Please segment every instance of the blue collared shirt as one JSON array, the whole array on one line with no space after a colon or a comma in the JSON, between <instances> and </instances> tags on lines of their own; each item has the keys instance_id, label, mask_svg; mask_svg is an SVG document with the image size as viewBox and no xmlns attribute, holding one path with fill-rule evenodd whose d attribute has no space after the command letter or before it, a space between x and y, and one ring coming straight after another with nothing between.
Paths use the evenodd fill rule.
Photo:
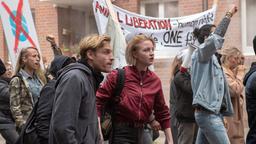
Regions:
<instances>
[{"instance_id":1,"label":"blue collared shirt","mask_svg":"<svg viewBox=\"0 0 256 144\"><path fill-rule=\"evenodd\" d=\"M40 95L40 90L41 92L42 86L43 86L41 82L37 76L38 75L34 74L32 76L28 74L25 70L22 69L21 68L20 73L25 81L28 83L28 86L27 86L32 95L34 102L35 103L38 99Z\"/></svg>"}]
</instances>

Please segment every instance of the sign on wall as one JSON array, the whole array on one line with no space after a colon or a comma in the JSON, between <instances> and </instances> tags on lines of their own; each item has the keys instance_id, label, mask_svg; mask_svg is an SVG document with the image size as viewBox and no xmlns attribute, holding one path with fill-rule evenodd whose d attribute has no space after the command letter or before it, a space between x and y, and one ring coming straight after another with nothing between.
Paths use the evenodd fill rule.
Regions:
<instances>
[{"instance_id":1,"label":"sign on wall","mask_svg":"<svg viewBox=\"0 0 256 144\"><path fill-rule=\"evenodd\" d=\"M12 64L15 66L18 55L21 49L22 48L29 47L33 47L38 48L38 49L40 53L40 49L38 40L33 20L28 0L0 0L0 13L4 31L5 36Z\"/></svg>"},{"instance_id":2,"label":"sign on wall","mask_svg":"<svg viewBox=\"0 0 256 144\"><path fill-rule=\"evenodd\" d=\"M157 58L168 58L172 56L176 55L179 50L186 47L190 43L194 40L192 34L194 28L199 27L206 24L213 24L214 22L216 11L217 6L215 4L212 8L206 11L192 15L174 18L158 18L145 16L130 12L121 8L114 6L114 11L116 12L118 20L121 26L121 28L127 40L131 39L134 35L142 33L153 37L156 43L156 47L155 56ZM99 33L102 34L106 32L106 28L108 20L109 12L108 8L104 0L94 0L93 5L94 13Z\"/></svg>"}]
</instances>

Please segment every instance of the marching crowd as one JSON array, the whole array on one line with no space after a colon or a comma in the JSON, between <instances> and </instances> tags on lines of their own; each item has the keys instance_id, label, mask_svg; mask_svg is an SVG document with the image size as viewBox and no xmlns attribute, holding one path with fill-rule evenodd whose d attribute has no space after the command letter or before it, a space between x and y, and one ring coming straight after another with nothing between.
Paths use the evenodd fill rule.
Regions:
<instances>
[{"instance_id":1,"label":"marching crowd","mask_svg":"<svg viewBox=\"0 0 256 144\"><path fill-rule=\"evenodd\" d=\"M235 47L223 47L224 37L232 17L237 11L237 7L233 5L217 26L209 24L194 29L193 33L195 41L188 46L194 50L191 56L188 49L180 51L173 60L171 65L170 98L170 108L167 107L164 97L160 79L149 67L154 63L155 40L142 34L134 36L128 43L125 54L128 65L120 69L112 70L113 56L113 50L110 45L111 39L108 35L91 35L84 38L79 42L80 58L76 59L72 57L64 56L52 37L46 37L52 47L54 58L49 67L42 70L40 64L41 57L36 47L23 48L18 56L15 70L12 75L12 65L0 61L0 132L7 144L103 144L107 139L110 144L151 144L159 135L158 130L164 131L166 144L230 144L241 144L245 143L244 137L243 110L245 98L248 115L248 121L250 129L245 142L251 144L256 144L256 99L254 98L256 89L256 68L254 62L247 74L244 64L244 57L241 51ZM187 68L182 66L189 55L190 61ZM256 36L254 42L254 49L256 55ZM104 80L102 72L108 73ZM244 86L246 97L243 96Z\"/></svg>"}]
</instances>

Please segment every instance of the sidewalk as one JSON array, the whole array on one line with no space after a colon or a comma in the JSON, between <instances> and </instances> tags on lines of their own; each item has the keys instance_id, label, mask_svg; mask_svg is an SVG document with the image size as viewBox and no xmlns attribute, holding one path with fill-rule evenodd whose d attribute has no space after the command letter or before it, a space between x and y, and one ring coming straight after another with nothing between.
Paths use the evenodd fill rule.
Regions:
<instances>
[{"instance_id":1,"label":"sidewalk","mask_svg":"<svg viewBox=\"0 0 256 144\"><path fill-rule=\"evenodd\" d=\"M160 135L160 137L153 143L155 144L164 144L165 140L165 137L163 132L161 130ZM245 134L245 136L244 140L246 140L246 137L249 130L249 128L245 128L244 130Z\"/></svg>"},{"instance_id":2,"label":"sidewalk","mask_svg":"<svg viewBox=\"0 0 256 144\"><path fill-rule=\"evenodd\" d=\"M160 132L160 136L159 137L153 144L164 144L165 141L165 137L163 132ZM5 142L1 135L0 136L0 144L5 144ZM245 128L245 138L246 140L246 136L247 134L249 129L247 128Z\"/></svg>"}]
</instances>

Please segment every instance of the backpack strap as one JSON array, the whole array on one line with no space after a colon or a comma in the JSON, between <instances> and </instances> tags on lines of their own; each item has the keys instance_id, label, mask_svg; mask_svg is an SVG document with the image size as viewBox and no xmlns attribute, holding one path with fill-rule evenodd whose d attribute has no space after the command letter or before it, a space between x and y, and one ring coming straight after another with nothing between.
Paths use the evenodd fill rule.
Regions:
<instances>
[{"instance_id":1,"label":"backpack strap","mask_svg":"<svg viewBox=\"0 0 256 144\"><path fill-rule=\"evenodd\" d=\"M120 101L120 95L124 86L125 80L125 70L123 69L117 69L118 72L117 77L115 91L113 97L114 101L113 99L112 105L113 103L112 108L111 114L112 118L111 117L112 124L112 137L114 137L113 135L116 133L114 132L115 130L113 127L115 127L115 123L116 115L117 106L116 106Z\"/></svg>"},{"instance_id":2,"label":"backpack strap","mask_svg":"<svg viewBox=\"0 0 256 144\"><path fill-rule=\"evenodd\" d=\"M117 69L118 72L117 77L116 85L114 94L114 98L115 104L120 102L120 95L123 89L125 80L125 70L123 69Z\"/></svg>"}]
</instances>

